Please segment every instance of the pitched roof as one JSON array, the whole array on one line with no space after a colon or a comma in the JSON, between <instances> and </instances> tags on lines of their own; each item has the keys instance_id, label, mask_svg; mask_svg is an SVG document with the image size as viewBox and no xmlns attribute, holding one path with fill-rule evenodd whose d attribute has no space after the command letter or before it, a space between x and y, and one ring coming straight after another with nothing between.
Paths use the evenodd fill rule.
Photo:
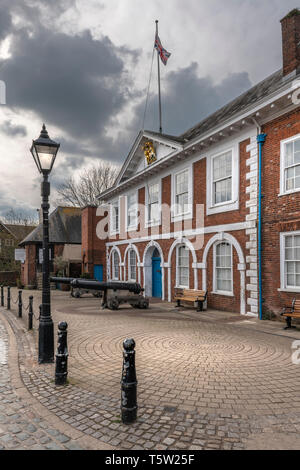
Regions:
<instances>
[{"instance_id":1,"label":"pitched roof","mask_svg":"<svg viewBox=\"0 0 300 470\"><path fill-rule=\"evenodd\" d=\"M33 231L36 227L36 226L9 224L5 224L5 226L10 232L17 240L21 240L23 239Z\"/></svg>"},{"instance_id":2,"label":"pitched roof","mask_svg":"<svg viewBox=\"0 0 300 470\"><path fill-rule=\"evenodd\" d=\"M279 89L283 84L282 68L280 70L274 73L259 83L212 114L179 136L183 141L188 141L210 130L219 124L224 122L236 114L239 114L251 105L255 103Z\"/></svg>"},{"instance_id":3,"label":"pitched roof","mask_svg":"<svg viewBox=\"0 0 300 470\"><path fill-rule=\"evenodd\" d=\"M49 243L74 244L81 244L81 208L73 207L63 207L59 206L49 216ZM25 237L19 245L21 246L33 243L41 243L43 238L43 226L41 222L26 238Z\"/></svg>"}]
</instances>

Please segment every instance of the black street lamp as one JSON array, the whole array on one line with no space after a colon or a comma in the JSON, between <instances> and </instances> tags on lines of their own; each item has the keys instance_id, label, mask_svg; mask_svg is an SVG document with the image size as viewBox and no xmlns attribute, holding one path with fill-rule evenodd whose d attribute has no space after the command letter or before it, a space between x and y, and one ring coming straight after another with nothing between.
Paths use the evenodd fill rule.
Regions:
<instances>
[{"instance_id":1,"label":"black street lamp","mask_svg":"<svg viewBox=\"0 0 300 470\"><path fill-rule=\"evenodd\" d=\"M45 125L44 123L39 138L33 141L32 146L30 150L39 171L43 176L43 180L41 186L43 221L43 258L42 267L43 271L42 284L42 305L39 326L39 344L38 359L39 363L50 363L54 362L54 337L53 322L51 317L50 298L49 260L49 223L48 219L49 211L49 205L50 185L48 178L53 166L60 145L49 138Z\"/></svg>"}]
</instances>

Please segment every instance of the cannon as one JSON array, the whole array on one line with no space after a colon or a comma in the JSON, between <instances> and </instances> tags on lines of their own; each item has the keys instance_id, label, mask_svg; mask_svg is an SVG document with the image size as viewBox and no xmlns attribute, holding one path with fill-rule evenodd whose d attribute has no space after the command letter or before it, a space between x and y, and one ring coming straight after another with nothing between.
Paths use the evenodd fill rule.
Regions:
<instances>
[{"instance_id":1,"label":"cannon","mask_svg":"<svg viewBox=\"0 0 300 470\"><path fill-rule=\"evenodd\" d=\"M143 295L144 290L139 283L118 281L110 281L106 282L94 280L74 278L68 278L50 277L51 281L60 283L62 278L64 283L70 283L72 290L79 289L85 291L89 291L91 290L100 294L103 292L102 301L102 308L108 308L112 310L117 310L122 303L128 303L133 307L146 309L149 305L149 299Z\"/></svg>"},{"instance_id":2,"label":"cannon","mask_svg":"<svg viewBox=\"0 0 300 470\"><path fill-rule=\"evenodd\" d=\"M84 294L87 293L91 293L95 297L100 297L103 295L100 291L92 289L75 287L72 286L72 281L77 278L63 277L50 277L50 281L62 284L67 284L71 285L71 290L70 294L72 297L79 298Z\"/></svg>"},{"instance_id":3,"label":"cannon","mask_svg":"<svg viewBox=\"0 0 300 470\"><path fill-rule=\"evenodd\" d=\"M122 303L127 303L136 308L148 308L149 304L149 299L143 296L143 292L144 290L139 283L132 282L114 281L102 282L84 279L73 279L71 286L75 287L95 289L96 290L103 291L103 295L102 308L108 308L112 310L117 310Z\"/></svg>"}]
</instances>

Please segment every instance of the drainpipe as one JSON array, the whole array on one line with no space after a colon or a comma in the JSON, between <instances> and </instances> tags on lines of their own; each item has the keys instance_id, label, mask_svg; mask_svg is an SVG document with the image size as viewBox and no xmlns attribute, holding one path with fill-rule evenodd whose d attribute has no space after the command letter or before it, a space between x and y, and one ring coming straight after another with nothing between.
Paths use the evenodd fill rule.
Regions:
<instances>
[{"instance_id":1,"label":"drainpipe","mask_svg":"<svg viewBox=\"0 0 300 470\"><path fill-rule=\"evenodd\" d=\"M262 213L261 209L262 197L262 186L261 182L262 176L262 148L265 142L267 134L261 133L261 128L259 127L260 132L257 136L257 142L259 146L259 178L258 185L259 189L258 200L258 247L259 269L259 319L262 320L262 305L263 301L262 296L262 242L261 244L262 238Z\"/></svg>"}]
</instances>

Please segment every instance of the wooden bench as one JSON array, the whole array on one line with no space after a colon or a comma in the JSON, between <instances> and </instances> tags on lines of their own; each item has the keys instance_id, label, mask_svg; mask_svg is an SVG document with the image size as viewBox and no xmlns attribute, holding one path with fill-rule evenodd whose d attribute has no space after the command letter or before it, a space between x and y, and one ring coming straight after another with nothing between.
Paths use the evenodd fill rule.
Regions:
<instances>
[{"instance_id":1,"label":"wooden bench","mask_svg":"<svg viewBox=\"0 0 300 470\"><path fill-rule=\"evenodd\" d=\"M283 316L286 318L287 326L283 329L297 328L291 324L292 318L299 318L300 320L300 300L296 300L296 298L294 298L291 306L286 306L284 307L282 313L281 311L281 316Z\"/></svg>"},{"instance_id":2,"label":"wooden bench","mask_svg":"<svg viewBox=\"0 0 300 470\"><path fill-rule=\"evenodd\" d=\"M197 311L203 311L203 304L206 300L207 295L207 291L200 290L186 289L181 289L177 288L175 291L175 299L177 303L176 307L181 307L180 303L181 301L192 302L197 304Z\"/></svg>"}]
</instances>

